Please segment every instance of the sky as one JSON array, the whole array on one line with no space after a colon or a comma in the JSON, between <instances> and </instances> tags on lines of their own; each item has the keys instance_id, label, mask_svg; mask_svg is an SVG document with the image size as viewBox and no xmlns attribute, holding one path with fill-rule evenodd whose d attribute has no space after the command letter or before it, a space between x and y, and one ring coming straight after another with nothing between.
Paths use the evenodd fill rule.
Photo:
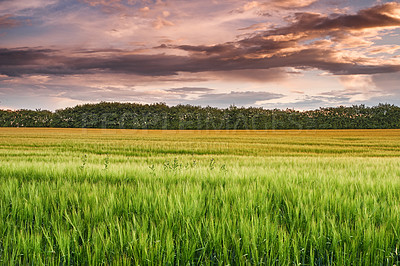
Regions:
<instances>
[{"instance_id":1,"label":"sky","mask_svg":"<svg viewBox=\"0 0 400 266\"><path fill-rule=\"evenodd\" d=\"M303 110L309 110L321 107L349 106L361 104L372 106L382 103L400 105L400 1L357 0L353 1L331 0L263 0L257 1L219 0L0 0L0 109L40 109L55 110L80 104L107 101L131 102L147 104L163 102L169 105L186 104L226 108L231 105Z\"/></svg>"}]
</instances>

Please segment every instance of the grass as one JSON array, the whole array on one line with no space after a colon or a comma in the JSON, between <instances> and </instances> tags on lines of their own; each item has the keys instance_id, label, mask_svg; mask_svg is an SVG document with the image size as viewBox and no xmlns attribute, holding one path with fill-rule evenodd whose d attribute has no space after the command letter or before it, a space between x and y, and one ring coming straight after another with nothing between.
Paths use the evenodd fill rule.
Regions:
<instances>
[{"instance_id":1,"label":"grass","mask_svg":"<svg viewBox=\"0 0 400 266\"><path fill-rule=\"evenodd\" d=\"M290 131L156 131L61 129L0 129L0 264L58 264L67 265L104 264L139 265L206 264L226 265L249 264L282 265L392 265L400 263L400 130Z\"/></svg>"}]
</instances>

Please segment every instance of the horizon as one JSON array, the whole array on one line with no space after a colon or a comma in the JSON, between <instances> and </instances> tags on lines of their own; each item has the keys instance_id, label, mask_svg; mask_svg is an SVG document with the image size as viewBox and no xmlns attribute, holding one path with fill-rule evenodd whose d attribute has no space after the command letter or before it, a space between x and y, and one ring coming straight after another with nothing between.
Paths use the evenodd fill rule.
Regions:
<instances>
[{"instance_id":1,"label":"horizon","mask_svg":"<svg viewBox=\"0 0 400 266\"><path fill-rule=\"evenodd\" d=\"M359 0L355 1L305 0L223 1L215 0L195 1L173 0L2 0L0 7L0 109L18 110L23 109L33 110L40 109L53 111L78 105L105 102L125 102L142 104L165 103L169 106L184 105L224 108L231 106L271 109L315 110L319 108L360 105L374 106L383 103L400 106L400 1Z\"/></svg>"}]
</instances>

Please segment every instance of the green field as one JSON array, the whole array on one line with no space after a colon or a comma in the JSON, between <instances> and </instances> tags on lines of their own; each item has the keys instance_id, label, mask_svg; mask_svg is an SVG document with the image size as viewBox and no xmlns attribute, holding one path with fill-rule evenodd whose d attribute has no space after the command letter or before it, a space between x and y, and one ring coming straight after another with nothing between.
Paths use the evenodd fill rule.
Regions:
<instances>
[{"instance_id":1,"label":"green field","mask_svg":"<svg viewBox=\"0 0 400 266\"><path fill-rule=\"evenodd\" d=\"M392 265L400 263L400 130L258 131L182 131L54 129L2 128L0 134L0 264L60 265L137 264L143 265L208 264L224 265L251 264L280 265Z\"/></svg>"}]
</instances>

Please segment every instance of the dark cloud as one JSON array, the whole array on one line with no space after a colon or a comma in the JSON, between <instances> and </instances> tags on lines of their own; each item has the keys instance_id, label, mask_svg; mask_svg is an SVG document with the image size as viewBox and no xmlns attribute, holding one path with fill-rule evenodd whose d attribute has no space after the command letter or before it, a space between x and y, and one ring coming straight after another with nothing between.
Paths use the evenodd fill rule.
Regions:
<instances>
[{"instance_id":1,"label":"dark cloud","mask_svg":"<svg viewBox=\"0 0 400 266\"><path fill-rule=\"evenodd\" d=\"M28 48L12 49L0 48L0 63L3 67L3 65L10 65L8 66L17 65L33 65L40 64L40 61L46 60L51 58L51 53L56 51L55 50L47 49Z\"/></svg>"},{"instance_id":2,"label":"dark cloud","mask_svg":"<svg viewBox=\"0 0 400 266\"><path fill-rule=\"evenodd\" d=\"M132 73L147 76L161 76L176 75L178 71L184 71L185 66L190 64L190 58L180 56L166 55L162 54L156 55L121 55L118 53L107 56L96 56L96 54L92 57L82 57L84 58L77 57L65 58L65 65L74 71L90 71L92 72L103 71L121 73Z\"/></svg>"},{"instance_id":3,"label":"dark cloud","mask_svg":"<svg viewBox=\"0 0 400 266\"><path fill-rule=\"evenodd\" d=\"M367 58L353 58L341 55L341 51L335 49L330 45L323 46L318 39L330 37L336 42L346 41L355 32L370 28L400 27L400 19L395 15L400 9L400 3L388 3L361 10L356 15L342 14L325 15L305 12L296 14L292 23L288 26L262 32L238 41L208 46L198 45L163 46L163 48L170 48L183 50L188 52L201 63L208 62L218 70L271 69L269 68L283 67L316 68L340 75L386 73L396 72L400 70L399 65L377 63L377 64L370 63L366 64ZM308 45L304 45L303 41L309 41Z\"/></svg>"},{"instance_id":4,"label":"dark cloud","mask_svg":"<svg viewBox=\"0 0 400 266\"><path fill-rule=\"evenodd\" d=\"M400 3L391 2L393 3L388 3L361 10L356 15L342 14L333 14L329 16L321 14L304 12L295 14L294 20L291 25L267 32L267 34L278 34L283 35L293 33L298 33L314 31L318 33L322 31L325 35L329 35L329 31L347 30L360 30L370 28L400 26L400 18L394 16L395 11L400 9Z\"/></svg>"},{"instance_id":5,"label":"dark cloud","mask_svg":"<svg viewBox=\"0 0 400 266\"><path fill-rule=\"evenodd\" d=\"M212 73L212 77L214 77L218 79L222 79L226 81L230 81L235 82L239 81L250 82L258 82L262 83L269 82L274 82L286 79L289 75L294 74L299 74L295 72L289 72L284 68L272 68L270 69L252 69L224 71L218 71Z\"/></svg>"},{"instance_id":6,"label":"dark cloud","mask_svg":"<svg viewBox=\"0 0 400 266\"><path fill-rule=\"evenodd\" d=\"M120 52L113 53L105 56L102 50L99 52L90 51L92 56L75 54L67 55L62 51L43 49L22 48L16 49L6 49L0 49L0 73L10 76L19 76L25 74L46 74L61 75L109 72L114 73L127 73L148 76L161 76L174 75L188 64L189 58L177 56L155 55L120 55Z\"/></svg>"},{"instance_id":7,"label":"dark cloud","mask_svg":"<svg viewBox=\"0 0 400 266\"><path fill-rule=\"evenodd\" d=\"M240 57L227 60L223 57L203 57L177 56L160 54L154 55L119 55L119 53L105 56L94 53L91 57L74 55L70 56L63 55L61 51L47 50L21 49L15 50L11 49L0 49L0 74L11 76L19 76L25 74L45 74L60 75L100 73L118 73L133 74L145 76L165 76L176 75L180 72L192 72L190 73L221 71L226 74L226 71L239 70L260 70L286 67L309 68L315 68L328 71L337 75L357 74L390 73L400 71L400 65L365 65L354 62L343 62L337 61L335 52L330 50L314 48L316 49L306 49L283 56L277 55L269 57L256 59Z\"/></svg>"},{"instance_id":8,"label":"dark cloud","mask_svg":"<svg viewBox=\"0 0 400 266\"><path fill-rule=\"evenodd\" d=\"M381 28L400 27L400 19L396 14L400 9L400 3L388 3L361 10L356 15L346 14L336 14L326 15L317 13L299 12L295 14L292 22L287 26L265 31L237 42L235 48L236 50L245 49L247 54L255 55L272 54L281 53L284 49L297 47L305 41L330 37L334 37L336 42L340 41L344 38L350 36L355 32L359 32L365 29L376 28L383 29ZM309 46L313 46L312 41Z\"/></svg>"},{"instance_id":9,"label":"dark cloud","mask_svg":"<svg viewBox=\"0 0 400 266\"><path fill-rule=\"evenodd\" d=\"M179 49L191 52L199 52L207 54L205 55L209 55L218 54L216 55L226 54L227 51L231 51L236 49L234 45L229 43L224 43L226 44L211 45L213 46L198 45L200 46L189 45L173 46L173 48Z\"/></svg>"},{"instance_id":10,"label":"dark cloud","mask_svg":"<svg viewBox=\"0 0 400 266\"><path fill-rule=\"evenodd\" d=\"M330 36L357 31L367 28L400 26L400 19L394 15L400 8L400 3L388 3L362 10L354 15L341 14L328 16L312 13L300 13L296 14L294 21L288 26L266 31L238 41L207 46L203 45L186 45L174 46L162 45L158 48L167 48L181 50L189 52L188 56L161 54L132 54L122 50L114 49L67 51L44 49L38 48L0 49L0 74L11 76L17 76L25 74L47 74L60 75L102 73L117 73L132 74L144 76L170 76L177 75L181 72L197 73L202 72L213 72L218 73L222 76L231 71L261 80L273 79L277 75L283 73L278 68L292 67L302 69L320 69L338 75L389 73L400 71L400 65L376 63L365 58L343 56L341 51L331 47L312 42L305 46L301 41Z\"/></svg>"}]
</instances>

